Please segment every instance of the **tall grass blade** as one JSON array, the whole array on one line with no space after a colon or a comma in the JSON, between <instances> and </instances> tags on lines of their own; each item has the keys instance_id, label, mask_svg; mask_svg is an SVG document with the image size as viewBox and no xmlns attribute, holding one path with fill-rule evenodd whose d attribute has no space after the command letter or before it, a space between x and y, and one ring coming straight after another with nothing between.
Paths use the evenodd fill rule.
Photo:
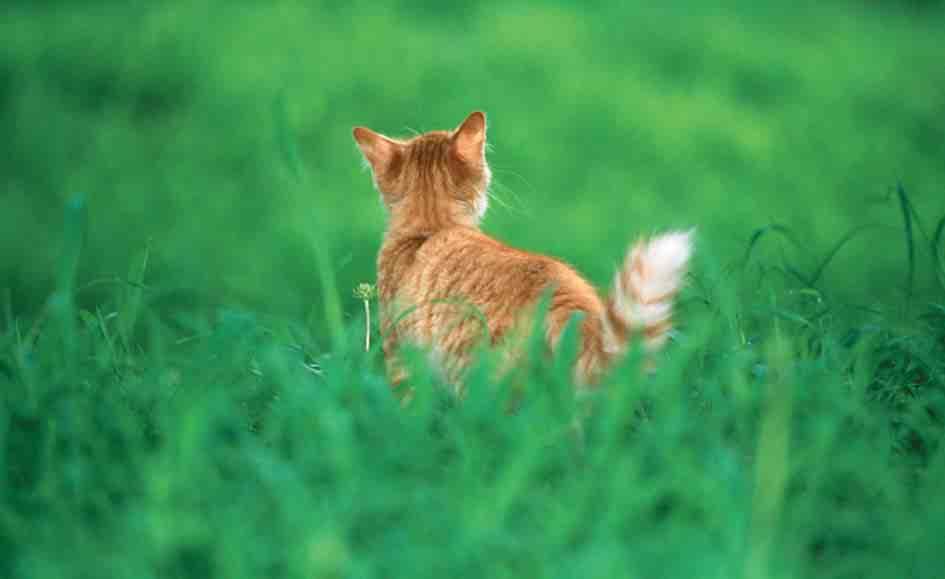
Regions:
<instances>
[{"instance_id":1,"label":"tall grass blade","mask_svg":"<svg viewBox=\"0 0 945 579\"><path fill-rule=\"evenodd\" d=\"M792 380L783 379L792 357L789 345L777 330L768 355L769 366L777 370L767 385L767 394L761 418L754 474L755 484L752 506L748 554L745 563L745 579L768 576L771 563L771 550L783 510L791 463L790 444L794 393Z\"/></svg>"},{"instance_id":2,"label":"tall grass blade","mask_svg":"<svg viewBox=\"0 0 945 579\"><path fill-rule=\"evenodd\" d=\"M896 191L903 217L903 224L907 253L907 281L906 290L907 294L906 307L907 314L910 309L914 290L915 264L915 244L913 226L913 217L914 211L911 204L904 187L901 182L897 184Z\"/></svg>"},{"instance_id":3,"label":"tall grass blade","mask_svg":"<svg viewBox=\"0 0 945 579\"><path fill-rule=\"evenodd\" d=\"M50 303L50 311L57 324L62 342L63 368L69 376L73 376L77 363L77 335L75 314L75 287L80 258L86 235L87 206L84 193L76 193L65 204L63 237L56 288Z\"/></svg>"},{"instance_id":4,"label":"tall grass blade","mask_svg":"<svg viewBox=\"0 0 945 579\"><path fill-rule=\"evenodd\" d=\"M3 318L4 324L3 329L6 331L12 332L14 316L13 313L13 305L12 290L8 287L3 289L3 302L2 306L3 310Z\"/></svg>"},{"instance_id":5,"label":"tall grass blade","mask_svg":"<svg viewBox=\"0 0 945 579\"><path fill-rule=\"evenodd\" d=\"M802 248L803 246L790 228L786 226L775 223L756 229L750 237L743 260L746 264L749 261L755 248L765 236L769 236L770 233L778 233L796 247Z\"/></svg>"},{"instance_id":6,"label":"tall grass blade","mask_svg":"<svg viewBox=\"0 0 945 579\"><path fill-rule=\"evenodd\" d=\"M122 288L124 297L119 317L119 326L120 338L126 351L129 347L134 329L139 317L145 286L145 278L150 259L152 240L149 239L146 244L140 262L134 265L130 272L128 283Z\"/></svg>"},{"instance_id":7,"label":"tall grass blade","mask_svg":"<svg viewBox=\"0 0 945 579\"><path fill-rule=\"evenodd\" d=\"M87 209L85 195L81 193L77 193L68 200L64 209L64 216L63 233L56 290L60 295L72 297L75 287L75 282L86 231Z\"/></svg>"},{"instance_id":8,"label":"tall grass blade","mask_svg":"<svg viewBox=\"0 0 945 579\"><path fill-rule=\"evenodd\" d=\"M827 253L821 262L814 270L810 277L811 285L816 284L829 264L833 261L839 251L849 242L857 236L865 231L874 227L868 225L858 227L844 235Z\"/></svg>"},{"instance_id":9,"label":"tall grass blade","mask_svg":"<svg viewBox=\"0 0 945 579\"><path fill-rule=\"evenodd\" d=\"M939 284L945 289L945 214L939 220L932 237L931 242L931 248L933 264Z\"/></svg>"},{"instance_id":10,"label":"tall grass blade","mask_svg":"<svg viewBox=\"0 0 945 579\"><path fill-rule=\"evenodd\" d=\"M343 308L335 274L337 263L333 262L327 243L316 232L315 236L314 251L319 282L322 293L323 312L331 341L335 350L340 350L344 345L344 333ZM281 158L293 177L296 186L303 186L307 180L304 166L299 155L295 137L290 126L287 101L283 90L273 104L273 114L277 141Z\"/></svg>"},{"instance_id":11,"label":"tall grass blade","mask_svg":"<svg viewBox=\"0 0 945 579\"><path fill-rule=\"evenodd\" d=\"M273 111L277 142L282 159L297 183L302 183L305 179L304 166L299 155L295 137L291 129L289 118L287 100L284 90L281 90L273 105Z\"/></svg>"}]
</instances>

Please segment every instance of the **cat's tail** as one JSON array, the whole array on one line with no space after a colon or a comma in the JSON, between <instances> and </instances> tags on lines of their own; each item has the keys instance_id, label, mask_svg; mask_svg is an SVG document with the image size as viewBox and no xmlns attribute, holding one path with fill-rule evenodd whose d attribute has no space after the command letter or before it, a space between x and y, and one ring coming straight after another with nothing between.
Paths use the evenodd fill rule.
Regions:
<instances>
[{"instance_id":1,"label":"cat's tail","mask_svg":"<svg viewBox=\"0 0 945 579\"><path fill-rule=\"evenodd\" d=\"M629 250L622 267L616 274L612 291L607 303L607 316L613 340L612 348L618 352L623 351L633 336L641 336L647 351L654 351L666 342L672 329L672 314L675 298L682 287L692 251L694 230L670 232L638 241Z\"/></svg>"}]
</instances>

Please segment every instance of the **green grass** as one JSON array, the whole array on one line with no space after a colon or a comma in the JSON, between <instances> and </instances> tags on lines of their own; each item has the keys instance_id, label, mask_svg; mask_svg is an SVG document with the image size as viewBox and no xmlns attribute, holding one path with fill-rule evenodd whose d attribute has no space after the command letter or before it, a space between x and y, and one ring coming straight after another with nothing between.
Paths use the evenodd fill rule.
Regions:
<instances>
[{"instance_id":1,"label":"green grass","mask_svg":"<svg viewBox=\"0 0 945 579\"><path fill-rule=\"evenodd\" d=\"M643 376L634 353L593 393L575 397L568 377L573 345L550 363L536 350L514 381L493 380L488 354L472 370L462 404L418 364L412 383L417 396L402 409L382 375L378 350L363 351L364 319L342 328L330 349L298 323L235 309L206 316L169 316L151 306L144 258L131 278L93 311L75 308L76 250L63 252L58 286L39 319L8 316L0 340L0 382L4 395L1 434L0 574L10 577L370 577L447 575L501 577L938 577L944 562L938 538L945 532L945 502L938 486L945 473L945 306L935 303L914 320L873 314L857 326L840 323L836 305L815 291L770 277L770 265L752 258L724 268L703 259L684 300L686 325L653 376ZM66 207L66 230L80 239L85 211L80 197Z\"/></svg>"},{"instance_id":2,"label":"green grass","mask_svg":"<svg viewBox=\"0 0 945 579\"><path fill-rule=\"evenodd\" d=\"M945 133L940 52L945 13L941 2L803 2L787 8L747 2L621 6L562 2L400 3L168 2L145 3L7 2L0 30L0 369L0 577L542 577L938 578L944 565L945 501L939 487L945 473ZM550 361L534 350L521 374L496 381L488 351L471 371L461 403L415 358L413 403L403 409L384 378L376 325L352 290L371 281L385 218L349 134L355 124L394 134L454 126L472 109L487 110L496 186L485 230L515 245L563 257L604 287L633 236L670 227L698 226L696 264L680 304L681 330L651 377L639 371L636 351L593 393L576 397L568 380L571 349ZM364 350L366 321L373 348Z\"/></svg>"}]
</instances>

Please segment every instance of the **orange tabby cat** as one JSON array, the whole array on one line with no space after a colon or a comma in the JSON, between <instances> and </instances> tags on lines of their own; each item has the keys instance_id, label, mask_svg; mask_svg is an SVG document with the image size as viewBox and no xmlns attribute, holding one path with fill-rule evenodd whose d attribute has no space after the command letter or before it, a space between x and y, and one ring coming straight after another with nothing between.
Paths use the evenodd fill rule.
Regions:
<instances>
[{"instance_id":1,"label":"orange tabby cat","mask_svg":"<svg viewBox=\"0 0 945 579\"><path fill-rule=\"evenodd\" d=\"M454 131L434 131L406 140L389 138L359 126L352 133L373 173L374 182L389 213L389 223L377 261L385 356L394 385L407 377L397 361L397 346L404 341L430 348L449 376L456 379L468 362L473 348L483 337L495 344L511 341L528 322L529 315L546 290L550 291L550 302L545 324L545 336L550 349L554 349L570 316L578 311L585 315L580 327L581 343L574 375L580 384L593 384L603 370L626 349L631 333L639 333L650 351L662 345L671 329L672 302L682 284L691 251L691 232L674 232L634 244L616 277L610 296L603 300L594 288L573 269L557 259L512 248L482 233L478 225L486 210L491 173L485 158L486 118L482 112L474 112Z\"/></svg>"}]
</instances>

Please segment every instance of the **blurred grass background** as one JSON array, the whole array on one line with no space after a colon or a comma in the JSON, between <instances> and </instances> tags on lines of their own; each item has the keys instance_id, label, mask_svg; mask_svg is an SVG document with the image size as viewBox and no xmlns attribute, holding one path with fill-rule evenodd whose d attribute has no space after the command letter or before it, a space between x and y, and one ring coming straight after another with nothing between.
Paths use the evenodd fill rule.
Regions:
<instances>
[{"instance_id":1,"label":"blurred grass background","mask_svg":"<svg viewBox=\"0 0 945 579\"><path fill-rule=\"evenodd\" d=\"M944 10L935 2L804 2L787 6L746 2L642 4L543 2L143 2L5 2L0 23L0 118L6 129L0 156L0 275L17 311L34 311L50 291L61 240L60 207L76 191L88 195L90 230L81 276L85 281L121 276L151 240L150 282L162 286L168 306L228 301L299 317L321 311L312 245L327 244L343 291L374 276L373 258L383 229L383 213L351 140L350 127L359 123L393 135L455 126L471 109L488 111L497 197L484 228L510 243L564 257L603 285L632 236L666 227L698 225L704 251L721 258L744 250L754 229L777 223L789 227L804 246L779 248L797 268L812 267L844 234L870 225L841 250L825 273L825 288L863 305L896 304L904 298L905 255L899 209L889 190L901 180L929 229L945 209L945 67L940 66ZM927 296L936 288L928 268L920 264L917 294ZM108 289L99 286L82 293L93 304Z\"/></svg>"},{"instance_id":2,"label":"blurred grass background","mask_svg":"<svg viewBox=\"0 0 945 579\"><path fill-rule=\"evenodd\" d=\"M945 374L945 67L941 67L945 10L941 2L650 3L554 2L90 2L6 1L0 12L0 340L0 577L43 579L82 577L498 577L939 578L944 567ZM660 228L699 226L697 266L682 302L682 331L651 377L640 374L636 352L594 392L576 398L568 379L572 342L553 360L532 352L521 374L494 380L488 354L472 369L462 404L419 362L413 372L414 403L402 409L385 380L378 348L364 352L362 304L349 295L356 283L371 280L385 217L349 133L359 123L393 135L454 126L473 108L488 111L496 196L484 229L515 245L564 257L603 286L631 238ZM339 299L346 319L331 319Z\"/></svg>"}]
</instances>

